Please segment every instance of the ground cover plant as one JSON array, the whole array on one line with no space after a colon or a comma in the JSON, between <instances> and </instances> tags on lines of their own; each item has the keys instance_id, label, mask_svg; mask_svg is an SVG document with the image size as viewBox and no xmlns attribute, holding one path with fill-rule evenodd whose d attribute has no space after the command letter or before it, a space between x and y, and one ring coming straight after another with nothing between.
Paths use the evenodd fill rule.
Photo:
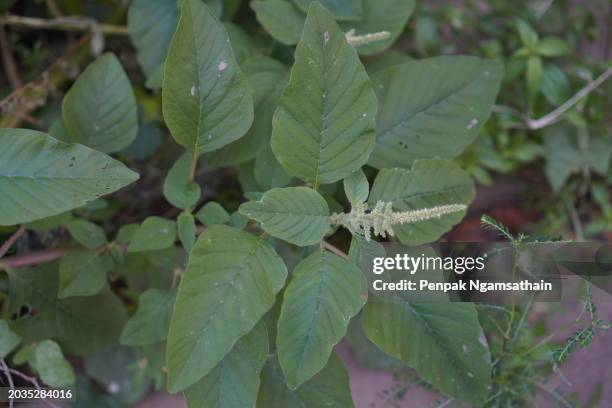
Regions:
<instances>
[{"instance_id":1,"label":"ground cover plant","mask_svg":"<svg viewBox=\"0 0 612 408\"><path fill-rule=\"evenodd\" d=\"M551 226L537 236L515 235L493 218L483 217L483 224L511 242L553 240L570 223L577 238L605 233L610 225L610 143L601 88L612 71L593 65L586 87L578 87L551 58L571 54L569 40L539 34L519 11L499 29L497 1L475 29L497 37L471 49L437 39L437 28L449 23L458 31L467 17L424 5L417 9L415 26L407 25L416 8L413 0L312 1L292 0L152 0L74 2L0 1L0 36L7 93L0 103L0 264L0 371L7 386L74 388L77 406L131 406L154 390L182 393L189 407L354 407L347 369L334 349L342 340L356 346L356 353L393 367L412 368L417 380L444 396L443 406L529 406L542 388L560 404L574 403L541 382L575 351L611 327L598 313L588 285L584 290L588 322L561 345L541 341L525 319L533 305L491 308L471 303L383 302L370 300L361 258L380 249L379 242L396 240L408 246L437 242L466 217L478 184L494 184L495 172L515 173L541 159L552 190L562 197L544 216ZM45 43L17 29L58 30ZM401 50L404 30L414 33L413 54ZM43 64L60 44L61 56L46 69ZM580 216L600 212L583 228ZM523 76L523 87L503 87Z\"/></svg>"}]
</instances>

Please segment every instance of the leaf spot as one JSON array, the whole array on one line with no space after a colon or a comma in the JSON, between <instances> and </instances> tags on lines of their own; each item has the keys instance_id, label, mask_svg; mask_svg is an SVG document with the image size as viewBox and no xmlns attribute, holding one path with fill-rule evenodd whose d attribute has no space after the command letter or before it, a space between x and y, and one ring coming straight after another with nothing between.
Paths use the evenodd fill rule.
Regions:
<instances>
[{"instance_id":1,"label":"leaf spot","mask_svg":"<svg viewBox=\"0 0 612 408\"><path fill-rule=\"evenodd\" d=\"M196 89L195 85L193 85L190 90L190 94L191 96L195 96L196 94Z\"/></svg>"},{"instance_id":2,"label":"leaf spot","mask_svg":"<svg viewBox=\"0 0 612 408\"><path fill-rule=\"evenodd\" d=\"M474 119L473 117L467 126L467 129L471 129L475 127L478 123L478 121L475 117Z\"/></svg>"},{"instance_id":3,"label":"leaf spot","mask_svg":"<svg viewBox=\"0 0 612 408\"><path fill-rule=\"evenodd\" d=\"M330 35L328 31L325 31L323 36L324 40L324 45L328 45L326 44L328 43L330 39Z\"/></svg>"},{"instance_id":4,"label":"leaf spot","mask_svg":"<svg viewBox=\"0 0 612 408\"><path fill-rule=\"evenodd\" d=\"M223 72L228 66L227 62L224 60L223 60L218 64L218 68L219 72Z\"/></svg>"}]
</instances>

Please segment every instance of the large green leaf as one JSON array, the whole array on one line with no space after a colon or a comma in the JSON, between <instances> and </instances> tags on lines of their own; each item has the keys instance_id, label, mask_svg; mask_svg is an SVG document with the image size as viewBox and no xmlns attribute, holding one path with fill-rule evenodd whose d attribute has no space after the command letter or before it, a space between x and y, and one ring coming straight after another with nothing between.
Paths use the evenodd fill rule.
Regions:
<instances>
[{"instance_id":1,"label":"large green leaf","mask_svg":"<svg viewBox=\"0 0 612 408\"><path fill-rule=\"evenodd\" d=\"M486 399L491 378L491 368L490 353L474 305L466 303L405 302L398 301L385 303L379 302L368 303L364 309L363 318L363 325L368 338L384 351L418 370L422 377L441 391L454 397L479 405Z\"/></svg>"},{"instance_id":2,"label":"large green leaf","mask_svg":"<svg viewBox=\"0 0 612 408\"><path fill-rule=\"evenodd\" d=\"M283 261L264 240L246 232L228 226L216 225L207 229L199 238L190 255L187 269L181 281L169 331L167 352L168 388L172 393L188 387L210 372L232 348L238 339L249 332L274 303L276 295L285 283L287 271Z\"/></svg>"},{"instance_id":3,"label":"large green leaf","mask_svg":"<svg viewBox=\"0 0 612 408\"><path fill-rule=\"evenodd\" d=\"M347 372L341 360L336 354L332 353L327 365L311 379L293 391L286 384L280 365L275 357L270 358L263 370L260 389L256 404L257 408L276 408L280 407L303 408L353 408L353 404Z\"/></svg>"},{"instance_id":4,"label":"large green leaf","mask_svg":"<svg viewBox=\"0 0 612 408\"><path fill-rule=\"evenodd\" d=\"M403 31L406 24L414 9L415 0L362 0L362 16L360 20L356 21L344 21L340 23L343 30L347 31L354 29L356 35L361 35L386 31L390 33L389 38L358 47L359 54L368 55L378 53L386 49L391 46Z\"/></svg>"},{"instance_id":5,"label":"large green leaf","mask_svg":"<svg viewBox=\"0 0 612 408\"><path fill-rule=\"evenodd\" d=\"M326 201L318 192L306 187L290 187L286 188L276 188L266 192L260 200L247 202L240 206L240 213L259 222L262 229L272 235L299 246L306 246L318 243L330 229L329 209Z\"/></svg>"},{"instance_id":6,"label":"large green leaf","mask_svg":"<svg viewBox=\"0 0 612 408\"><path fill-rule=\"evenodd\" d=\"M79 219L71 221L65 224L66 229L68 230L73 239L88 249L96 249L108 243L104 230L100 226L88 221Z\"/></svg>"},{"instance_id":7,"label":"large green leaf","mask_svg":"<svg viewBox=\"0 0 612 408\"><path fill-rule=\"evenodd\" d=\"M11 329L29 342L50 339L57 341L66 353L84 355L108 346L117 342L126 318L125 311L121 301L112 293L107 291L93 296L58 299L58 266L56 262L32 268L21 268L17 270L8 270L10 298L8 312L10 316L18 316L22 309L37 311L36 313L23 316L11 323Z\"/></svg>"},{"instance_id":8,"label":"large green leaf","mask_svg":"<svg viewBox=\"0 0 612 408\"><path fill-rule=\"evenodd\" d=\"M241 137L247 132L253 120L253 102L249 86L235 59L227 33L222 25L201 0L185 0L182 5L181 15L176 32L173 37L166 62L163 84L163 112L166 123L176 141L189 150L198 154L216 150Z\"/></svg>"},{"instance_id":9,"label":"large green leaf","mask_svg":"<svg viewBox=\"0 0 612 408\"><path fill-rule=\"evenodd\" d=\"M131 39L136 49L138 61L146 75L148 77L164 62L172 36L175 30L179 15L179 11L176 0L133 0L128 10L128 27Z\"/></svg>"},{"instance_id":10,"label":"large green leaf","mask_svg":"<svg viewBox=\"0 0 612 408\"><path fill-rule=\"evenodd\" d=\"M277 342L278 358L286 378L287 384L293 389L307 381L317 373L326 365L333 347L345 336L349 320L357 314L365 302L363 279L360 269L354 264L327 251L318 251L301 261L293 271L292 278L284 293L281 313L279 318Z\"/></svg>"},{"instance_id":11,"label":"large green leaf","mask_svg":"<svg viewBox=\"0 0 612 408\"><path fill-rule=\"evenodd\" d=\"M392 202L394 211L406 211L453 204L460 204L469 205L475 194L474 184L469 175L456 164L448 161L432 159L415 161L412 169L382 169L373 183L368 202L373 207L378 201ZM462 219L466 211L458 211L440 217L414 223L393 226L393 230L401 242L408 245L415 245L432 242L436 240Z\"/></svg>"},{"instance_id":12,"label":"large green leaf","mask_svg":"<svg viewBox=\"0 0 612 408\"><path fill-rule=\"evenodd\" d=\"M268 336L265 324L261 320L251 332L239 339L229 353L217 364L213 370L185 391L185 396L189 408L234 408L253 407L256 399L260 384L260 373L266 363L268 351Z\"/></svg>"},{"instance_id":13,"label":"large green leaf","mask_svg":"<svg viewBox=\"0 0 612 408\"><path fill-rule=\"evenodd\" d=\"M255 11L257 20L276 40L286 45L294 45L299 41L305 19L304 14L289 0L265 0L261 1L252 1L249 6Z\"/></svg>"},{"instance_id":14,"label":"large green leaf","mask_svg":"<svg viewBox=\"0 0 612 408\"><path fill-rule=\"evenodd\" d=\"M303 34L295 53L295 61L288 84L283 93L273 119L272 148L283 168L290 174L315 185L331 183L346 177L366 163L373 148L375 119L377 108L377 101L369 79L354 48L347 43L344 35L330 13L317 3L313 3L310 7Z\"/></svg>"},{"instance_id":15,"label":"large green leaf","mask_svg":"<svg viewBox=\"0 0 612 408\"><path fill-rule=\"evenodd\" d=\"M117 152L129 146L134 140L138 132L138 121L136 100L129 80L119 61L114 54L107 53L101 56L87 67L64 97L62 108L62 116L65 128L70 141L80 143L106 153Z\"/></svg>"},{"instance_id":16,"label":"large green leaf","mask_svg":"<svg viewBox=\"0 0 612 408\"><path fill-rule=\"evenodd\" d=\"M206 160L212 165L218 166L239 164L252 159L268 145L272 130L272 118L282 91L286 84L288 76L288 69L285 65L274 59L261 55L256 55L246 59L241 65L243 71L253 92L254 108L254 118L252 126L243 137L208 155Z\"/></svg>"},{"instance_id":17,"label":"large green leaf","mask_svg":"<svg viewBox=\"0 0 612 408\"><path fill-rule=\"evenodd\" d=\"M59 287L58 298L65 298L75 296L88 296L96 294L102 290L106 282L107 273L113 269L114 264L110 254L100 254L95 251L71 251L64 255L59 266Z\"/></svg>"},{"instance_id":18,"label":"large green leaf","mask_svg":"<svg viewBox=\"0 0 612 408\"><path fill-rule=\"evenodd\" d=\"M503 67L499 62L464 56L445 56L429 59L408 62L376 72L372 78L378 98L379 108L377 119L376 146L369 163L377 168L409 166L415 158L453 158L459 154L474 141L480 129L488 118L497 94L503 74Z\"/></svg>"},{"instance_id":19,"label":"large green leaf","mask_svg":"<svg viewBox=\"0 0 612 408\"><path fill-rule=\"evenodd\" d=\"M121 344L129 346L142 346L157 343L165 340L167 336L176 293L157 289L149 289L140 295L137 312L127 320L120 339Z\"/></svg>"},{"instance_id":20,"label":"large green leaf","mask_svg":"<svg viewBox=\"0 0 612 408\"><path fill-rule=\"evenodd\" d=\"M0 225L12 225L32 221L61 213L82 206L104 194L108 194L136 180L139 176L121 163L104 154L78 144L67 144L60 142L41 132L22 129L0 129L0 196Z\"/></svg>"},{"instance_id":21,"label":"large green leaf","mask_svg":"<svg viewBox=\"0 0 612 408\"><path fill-rule=\"evenodd\" d=\"M55 342L51 340L45 340L38 344L34 350L34 364L43 383L51 387L66 388L74 385L75 379L75 375L72 367L65 358L59 345Z\"/></svg>"},{"instance_id":22,"label":"large green leaf","mask_svg":"<svg viewBox=\"0 0 612 408\"><path fill-rule=\"evenodd\" d=\"M357 20L361 18L363 13L361 0L353 1L355 0L320 0L320 3L333 14L336 19L341 20ZM314 0L293 0L302 11L306 12L311 4Z\"/></svg>"}]
</instances>

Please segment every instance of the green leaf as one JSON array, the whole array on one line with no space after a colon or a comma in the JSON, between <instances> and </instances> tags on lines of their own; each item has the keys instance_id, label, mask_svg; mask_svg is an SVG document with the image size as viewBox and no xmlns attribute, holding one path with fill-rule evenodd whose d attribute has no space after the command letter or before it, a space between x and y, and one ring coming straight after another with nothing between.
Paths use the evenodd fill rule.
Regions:
<instances>
[{"instance_id":1,"label":"green leaf","mask_svg":"<svg viewBox=\"0 0 612 408\"><path fill-rule=\"evenodd\" d=\"M272 235L299 246L306 246L315 244L321 241L326 232L330 231L329 209L326 201L318 192L306 187L290 187L286 188L277 188L267 191L260 200L247 202L240 206L240 213L259 222L263 230Z\"/></svg>"},{"instance_id":2,"label":"green leaf","mask_svg":"<svg viewBox=\"0 0 612 408\"><path fill-rule=\"evenodd\" d=\"M516 19L516 27L522 42L526 47L530 49L535 50L537 46L539 41L539 37L537 33L528 23L521 19Z\"/></svg>"},{"instance_id":3,"label":"green leaf","mask_svg":"<svg viewBox=\"0 0 612 408\"><path fill-rule=\"evenodd\" d=\"M221 204L213 201L207 203L199 210L195 216L203 225L210 226L220 224L226 224L230 219L230 215Z\"/></svg>"},{"instance_id":4,"label":"green leaf","mask_svg":"<svg viewBox=\"0 0 612 408\"><path fill-rule=\"evenodd\" d=\"M164 181L163 188L164 197L174 206L181 209L185 209L190 208L196 205L201 196L201 187L195 182L190 180L190 174L192 167L192 161L195 159L193 154L187 151L183 153L179 159L174 164L169 171Z\"/></svg>"},{"instance_id":5,"label":"green leaf","mask_svg":"<svg viewBox=\"0 0 612 408\"><path fill-rule=\"evenodd\" d=\"M55 342L51 340L45 340L37 345L34 352L35 365L39 375L43 383L51 387L64 388L71 387L75 381L75 375L72 367L65 358L59 345Z\"/></svg>"},{"instance_id":6,"label":"green leaf","mask_svg":"<svg viewBox=\"0 0 612 408\"><path fill-rule=\"evenodd\" d=\"M274 303L276 295L284 285L287 271L283 261L264 240L246 232L230 227L218 225L209 228L201 235L191 253L188 265L180 284L169 331L167 351L168 389L173 393L189 387L211 371L223 358L240 338L249 332Z\"/></svg>"},{"instance_id":7,"label":"green leaf","mask_svg":"<svg viewBox=\"0 0 612 408\"><path fill-rule=\"evenodd\" d=\"M274 357L270 358L263 370L260 389L256 406L260 408L292 407L299 408L353 408L353 404L347 372L341 360L336 354L332 353L327 365L311 379L293 391L286 384L280 365Z\"/></svg>"},{"instance_id":8,"label":"green leaf","mask_svg":"<svg viewBox=\"0 0 612 408\"><path fill-rule=\"evenodd\" d=\"M139 176L121 163L104 154L78 144L67 144L60 142L41 132L22 129L0 129L0 189L3 198L0 202L0 225L10 225L28 222L58 214L84 205L102 195L111 193L136 180Z\"/></svg>"},{"instance_id":9,"label":"green leaf","mask_svg":"<svg viewBox=\"0 0 612 408\"><path fill-rule=\"evenodd\" d=\"M169 0L133 0L128 10L128 28L131 39L137 51L136 55L139 63L148 78L164 63L172 36L175 30L179 15L179 10L177 6L177 1Z\"/></svg>"},{"instance_id":10,"label":"green leaf","mask_svg":"<svg viewBox=\"0 0 612 408\"><path fill-rule=\"evenodd\" d=\"M490 355L486 339L479 323L477 313L473 303L404 302L398 300L393 302L373 302L366 305L363 314L363 325L368 338L385 352L416 369L423 378L444 393L479 406L484 402L489 393L488 386L491 380L491 366Z\"/></svg>"},{"instance_id":11,"label":"green leaf","mask_svg":"<svg viewBox=\"0 0 612 408\"><path fill-rule=\"evenodd\" d=\"M358 47L359 54L368 55L379 53L390 47L396 40L404 30L407 22L413 12L415 4L415 0L362 0L363 15L359 21L344 21L340 23L342 29L346 32L354 28L356 36L384 31L390 32L390 36L386 39L362 46Z\"/></svg>"},{"instance_id":12,"label":"green leaf","mask_svg":"<svg viewBox=\"0 0 612 408\"><path fill-rule=\"evenodd\" d=\"M345 193L348 199L352 206L354 206L363 203L367 200L369 193L369 184L367 179L361 168L343 180L343 184Z\"/></svg>"},{"instance_id":13,"label":"green leaf","mask_svg":"<svg viewBox=\"0 0 612 408\"><path fill-rule=\"evenodd\" d=\"M185 396L189 408L233 408L254 407L260 384L260 373L267 359L268 349L268 336L265 324L261 320L251 332L239 339L229 353L204 377L185 391Z\"/></svg>"},{"instance_id":14,"label":"green leaf","mask_svg":"<svg viewBox=\"0 0 612 408\"><path fill-rule=\"evenodd\" d=\"M286 84L288 76L288 69L285 65L274 59L260 55L255 55L245 60L241 66L253 91L254 107L254 119L251 127L245 136L208 155L207 160L211 165L220 166L235 165L253 159L269 142L272 129L272 118L282 91Z\"/></svg>"},{"instance_id":15,"label":"green leaf","mask_svg":"<svg viewBox=\"0 0 612 408\"><path fill-rule=\"evenodd\" d=\"M375 119L377 103L371 84L354 48L347 43L344 35L329 12L317 3L313 3L310 7L303 34L295 53L295 61L288 84L284 91L273 119L272 148L277 158L287 173L315 185L332 183L346 177L366 163L373 148Z\"/></svg>"},{"instance_id":16,"label":"green leaf","mask_svg":"<svg viewBox=\"0 0 612 408\"><path fill-rule=\"evenodd\" d=\"M128 224L123 224L119 229L115 237L114 242L121 245L127 245L132 239L135 233L139 229L139 224L135 223Z\"/></svg>"},{"instance_id":17,"label":"green leaf","mask_svg":"<svg viewBox=\"0 0 612 408\"><path fill-rule=\"evenodd\" d=\"M176 141L190 151L199 154L216 150L243 136L249 128L253 120L253 102L249 86L235 59L227 33L222 25L201 0L185 0L182 5L181 14L177 29L173 37L166 62L163 86L163 115L168 127Z\"/></svg>"},{"instance_id":18,"label":"green leaf","mask_svg":"<svg viewBox=\"0 0 612 408\"><path fill-rule=\"evenodd\" d=\"M320 0L320 2L325 8L331 12L336 19L341 20L357 20L361 18L363 13L361 1L330 0ZM302 11L307 12L310 5L315 0L294 0L294 2Z\"/></svg>"},{"instance_id":19,"label":"green leaf","mask_svg":"<svg viewBox=\"0 0 612 408\"><path fill-rule=\"evenodd\" d=\"M117 342L126 317L122 302L111 292L106 291L93 296L58 299L58 274L57 263L51 263L32 268L21 268L15 271L9 270L9 299L8 312L10 316L19 316L20 309L36 310L35 314L27 314L10 323L12 330L28 341L39 341L50 339L56 340L68 354L84 355L108 346Z\"/></svg>"},{"instance_id":20,"label":"green leaf","mask_svg":"<svg viewBox=\"0 0 612 408\"><path fill-rule=\"evenodd\" d=\"M71 236L79 243L88 249L96 249L108 243L107 239L103 229L99 226L91 222L84 220L76 220L66 223L65 226Z\"/></svg>"},{"instance_id":21,"label":"green leaf","mask_svg":"<svg viewBox=\"0 0 612 408\"><path fill-rule=\"evenodd\" d=\"M527 62L526 75L527 92L529 100L532 102L538 93L542 83L543 73L543 68L542 59L537 56L533 56L528 58Z\"/></svg>"},{"instance_id":22,"label":"green leaf","mask_svg":"<svg viewBox=\"0 0 612 408\"><path fill-rule=\"evenodd\" d=\"M537 51L541 56L548 57L557 57L565 55L571 53L572 49L568 43L562 39L558 37L544 37L537 46Z\"/></svg>"},{"instance_id":23,"label":"green leaf","mask_svg":"<svg viewBox=\"0 0 612 408\"><path fill-rule=\"evenodd\" d=\"M21 341L21 337L11 331L6 321L0 318L0 359L3 359L17 347Z\"/></svg>"},{"instance_id":24,"label":"green leaf","mask_svg":"<svg viewBox=\"0 0 612 408\"><path fill-rule=\"evenodd\" d=\"M378 201L392 202L394 211L406 211L452 204L462 204L469 205L475 194L474 184L469 175L453 162L433 160L417 160L411 169L384 169L380 171L373 184L369 199L370 206L374 206ZM407 245L417 245L435 241L463 218L465 211L461 211L444 215L439 218L413 223L393 226L393 230L401 242Z\"/></svg>"},{"instance_id":25,"label":"green leaf","mask_svg":"<svg viewBox=\"0 0 612 408\"><path fill-rule=\"evenodd\" d=\"M302 28L304 25L305 17L295 5L290 0L264 0L262 1L251 1L250 6L254 11L259 22L270 34L273 38L286 45L295 45L300 39Z\"/></svg>"},{"instance_id":26,"label":"green leaf","mask_svg":"<svg viewBox=\"0 0 612 408\"><path fill-rule=\"evenodd\" d=\"M110 153L119 151L129 146L135 140L138 130L138 121L136 100L129 80L119 61L113 54L108 53L101 56L86 68L64 97L62 108L62 119L70 141L80 143L102 152Z\"/></svg>"},{"instance_id":27,"label":"green leaf","mask_svg":"<svg viewBox=\"0 0 612 408\"><path fill-rule=\"evenodd\" d=\"M195 220L192 214L184 212L178 216L177 221L177 229L179 238L186 252L189 253L194 245L196 238L196 231Z\"/></svg>"},{"instance_id":28,"label":"green leaf","mask_svg":"<svg viewBox=\"0 0 612 408\"><path fill-rule=\"evenodd\" d=\"M130 317L126 323L121 334L120 343L127 346L143 346L152 344L166 340L169 328L172 311L176 296L176 293L157 289L149 289L141 294L139 299L138 308L135 314Z\"/></svg>"},{"instance_id":29,"label":"green leaf","mask_svg":"<svg viewBox=\"0 0 612 408\"><path fill-rule=\"evenodd\" d=\"M454 158L475 140L482 126L487 120L499 89L503 74L503 67L499 62L464 56L445 56L429 59L408 62L379 71L371 76L378 97L379 109L377 119L376 147L368 163L377 168L396 167L407 167L417 158ZM411 92L406 92L407 86Z\"/></svg>"},{"instance_id":30,"label":"green leaf","mask_svg":"<svg viewBox=\"0 0 612 408\"><path fill-rule=\"evenodd\" d=\"M292 178L284 170L274 155L270 144L268 142L257 155L255 159L254 170L254 176L256 181L263 189L267 190L273 188L284 187L290 183Z\"/></svg>"},{"instance_id":31,"label":"green leaf","mask_svg":"<svg viewBox=\"0 0 612 408\"><path fill-rule=\"evenodd\" d=\"M59 266L59 285L58 298L65 298L75 296L91 296L101 291L105 285L107 273L113 269L114 265L112 258L109 254L99 254L95 251L70 251L62 259Z\"/></svg>"},{"instance_id":32,"label":"green leaf","mask_svg":"<svg viewBox=\"0 0 612 408\"><path fill-rule=\"evenodd\" d=\"M277 342L278 358L290 388L294 389L310 379L325 366L335 345L345 336L349 320L357 314L365 302L362 273L359 268L352 263L326 251L318 251L307 257L296 266L293 272L293 276L284 293L281 313L279 318Z\"/></svg>"},{"instance_id":33,"label":"green leaf","mask_svg":"<svg viewBox=\"0 0 612 408\"><path fill-rule=\"evenodd\" d=\"M560 105L568 99L569 99L571 91L570 83L567 77L563 71L559 66L552 64L548 64L545 69L544 72L541 89L544 96L551 105L556 106Z\"/></svg>"},{"instance_id":34,"label":"green leaf","mask_svg":"<svg viewBox=\"0 0 612 408\"><path fill-rule=\"evenodd\" d=\"M151 216L144 220L141 226L136 230L128 248L128 252L154 251L168 248L172 246L176 238L176 222L157 216Z\"/></svg>"}]
</instances>

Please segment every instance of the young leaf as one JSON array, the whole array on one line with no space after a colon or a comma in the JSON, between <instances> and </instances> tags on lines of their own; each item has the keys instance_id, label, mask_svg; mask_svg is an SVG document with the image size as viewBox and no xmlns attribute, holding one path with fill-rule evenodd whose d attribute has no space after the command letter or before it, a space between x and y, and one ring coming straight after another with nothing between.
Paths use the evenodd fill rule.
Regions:
<instances>
[{"instance_id":1,"label":"young leaf","mask_svg":"<svg viewBox=\"0 0 612 408\"><path fill-rule=\"evenodd\" d=\"M368 338L377 345L380 349L416 369L422 377L443 392L459 399L478 405L484 402L489 392L487 388L491 380L491 365L489 349L477 316L475 305L468 303L408 302L398 300L394 302L373 302L366 305L363 314L363 325Z\"/></svg>"},{"instance_id":2,"label":"young leaf","mask_svg":"<svg viewBox=\"0 0 612 408\"><path fill-rule=\"evenodd\" d=\"M455 204L469 205L475 194L474 184L470 177L457 165L452 162L431 159L433 160L417 160L411 169L384 169L380 171L373 184L368 202L372 208L379 202L392 202L393 210L399 212ZM444 215L439 218L407 224L394 225L393 230L401 242L407 245L417 245L435 241L463 218L465 211L458 211Z\"/></svg>"},{"instance_id":3,"label":"young leaf","mask_svg":"<svg viewBox=\"0 0 612 408\"><path fill-rule=\"evenodd\" d=\"M369 163L376 168L407 167L417 158L452 158L458 155L474 141L480 129L488 118L503 76L503 67L499 62L464 56L445 56L423 60L408 62L379 71L371 76L378 97L379 109L377 119L377 134L376 146ZM406 86L410 87L410 92L406 92Z\"/></svg>"},{"instance_id":4,"label":"young leaf","mask_svg":"<svg viewBox=\"0 0 612 408\"><path fill-rule=\"evenodd\" d=\"M45 340L37 345L34 352L34 361L39 375L43 383L51 387L64 388L71 387L75 381L75 375L72 367L65 358L59 345L55 342L51 340Z\"/></svg>"},{"instance_id":5,"label":"young leaf","mask_svg":"<svg viewBox=\"0 0 612 408\"><path fill-rule=\"evenodd\" d=\"M195 243L196 237L196 233L195 220L192 214L184 212L178 216L177 221L177 229L179 238L186 252L189 253Z\"/></svg>"},{"instance_id":6,"label":"young leaf","mask_svg":"<svg viewBox=\"0 0 612 408\"><path fill-rule=\"evenodd\" d=\"M277 188L266 192L260 200L247 202L240 206L240 213L259 222L263 230L274 236L299 246L306 246L318 243L330 229L329 214L329 209L326 201L318 192L306 187L289 187L287 188Z\"/></svg>"},{"instance_id":7,"label":"young leaf","mask_svg":"<svg viewBox=\"0 0 612 408\"><path fill-rule=\"evenodd\" d=\"M546 37L541 40L537 46L537 51L541 56L550 57L557 57L569 54L572 50L569 44L562 39L558 37Z\"/></svg>"},{"instance_id":8,"label":"young leaf","mask_svg":"<svg viewBox=\"0 0 612 408\"><path fill-rule=\"evenodd\" d=\"M176 1L160 0L135 0L130 3L127 17L130 36L136 50L137 59L145 74L149 78L164 62L172 36L175 30L179 15L179 11Z\"/></svg>"},{"instance_id":9,"label":"young leaf","mask_svg":"<svg viewBox=\"0 0 612 408\"><path fill-rule=\"evenodd\" d=\"M164 181L163 188L164 197L174 206L181 209L186 209L196 205L201 196L201 189L199 185L189 179L189 175L194 157L193 153L185 152L174 164L169 171Z\"/></svg>"},{"instance_id":10,"label":"young leaf","mask_svg":"<svg viewBox=\"0 0 612 408\"><path fill-rule=\"evenodd\" d=\"M209 228L200 236L190 255L187 269L181 281L169 331L167 347L168 389L172 392L180 391L194 384L213 369L224 357L241 337L249 332L274 303L277 292L283 287L288 272L282 260L264 240L246 232L230 227L217 225Z\"/></svg>"},{"instance_id":11,"label":"young leaf","mask_svg":"<svg viewBox=\"0 0 612 408\"><path fill-rule=\"evenodd\" d=\"M254 407L260 383L260 373L266 363L268 351L268 336L265 324L261 320L251 332L240 338L229 353L206 375L196 383L185 390L185 397L187 401L188 407L211 408L233 408Z\"/></svg>"},{"instance_id":12,"label":"young leaf","mask_svg":"<svg viewBox=\"0 0 612 408\"><path fill-rule=\"evenodd\" d=\"M176 296L176 292L170 292L157 289L149 289L141 294L139 299L138 308L135 314L130 317L126 323L121 334L120 343L127 346L143 346L152 344L166 340L170 323L171 315Z\"/></svg>"},{"instance_id":13,"label":"young leaf","mask_svg":"<svg viewBox=\"0 0 612 408\"><path fill-rule=\"evenodd\" d=\"M348 199L352 206L354 206L363 203L367 200L369 193L369 184L367 179L361 168L343 180L343 184L345 193Z\"/></svg>"},{"instance_id":14,"label":"young leaf","mask_svg":"<svg viewBox=\"0 0 612 408\"><path fill-rule=\"evenodd\" d=\"M181 16L170 46L166 62L163 86L163 114L169 129L176 141L190 151L199 154L216 150L243 136L249 128L253 120L253 102L250 89L246 80L236 61L224 27L201 0L184 0L181 9Z\"/></svg>"},{"instance_id":15,"label":"young leaf","mask_svg":"<svg viewBox=\"0 0 612 408\"><path fill-rule=\"evenodd\" d=\"M543 68L542 59L538 56L533 56L528 58L527 62L526 75L527 92L529 100L533 103L534 98L536 97L538 93L542 83L543 72Z\"/></svg>"},{"instance_id":16,"label":"young leaf","mask_svg":"<svg viewBox=\"0 0 612 408\"><path fill-rule=\"evenodd\" d=\"M413 12L415 4L415 0L362 0L362 17L357 21L343 21L339 23L344 31L355 30L355 35L362 35L386 31L390 33L388 38L377 41L364 45L358 47L358 52L363 55L369 55L379 53L390 47L396 40L404 30L406 24Z\"/></svg>"},{"instance_id":17,"label":"young leaf","mask_svg":"<svg viewBox=\"0 0 612 408\"><path fill-rule=\"evenodd\" d=\"M287 173L315 185L332 183L349 175L366 163L373 148L375 119L378 104L371 84L354 48L348 44L344 35L330 13L316 2L310 6L302 37L295 51L295 61L288 84L283 93L273 119L272 148L277 158Z\"/></svg>"},{"instance_id":18,"label":"young leaf","mask_svg":"<svg viewBox=\"0 0 612 408\"><path fill-rule=\"evenodd\" d=\"M109 346L117 342L126 318L123 303L111 292L105 291L93 296L58 299L58 271L57 262L30 268L22 268L8 271L10 301L8 307L8 316L19 316L20 309L25 306L30 310L35 310L36 314L23 316L12 322L11 329L22 337L32 341L41 341L49 338L57 341L67 354L85 355Z\"/></svg>"},{"instance_id":19,"label":"young leaf","mask_svg":"<svg viewBox=\"0 0 612 408\"><path fill-rule=\"evenodd\" d=\"M65 298L75 296L91 296L101 291L105 285L107 273L113 269L114 264L112 258L109 254L99 254L94 251L70 251L62 259L59 266L59 285L58 298Z\"/></svg>"},{"instance_id":20,"label":"young leaf","mask_svg":"<svg viewBox=\"0 0 612 408\"><path fill-rule=\"evenodd\" d=\"M195 217L204 225L209 226L227 223L230 219L230 214L224 209L222 205L216 202L212 201L207 203L196 213Z\"/></svg>"},{"instance_id":21,"label":"young leaf","mask_svg":"<svg viewBox=\"0 0 612 408\"><path fill-rule=\"evenodd\" d=\"M76 241L88 249L96 249L108 243L107 239L103 229L99 226L91 222L84 220L75 220L66 223L65 227Z\"/></svg>"},{"instance_id":22,"label":"young leaf","mask_svg":"<svg viewBox=\"0 0 612 408\"><path fill-rule=\"evenodd\" d=\"M151 216L144 220L141 226L136 230L128 248L128 252L155 251L165 249L171 247L176 239L176 222L157 216Z\"/></svg>"},{"instance_id":23,"label":"young leaf","mask_svg":"<svg viewBox=\"0 0 612 408\"><path fill-rule=\"evenodd\" d=\"M84 205L102 195L111 193L136 180L139 176L121 163L104 154L78 144L67 144L60 142L41 132L22 129L0 129L0 190L3 198L0 202L0 225L12 225L31 221L55 215Z\"/></svg>"},{"instance_id":24,"label":"young leaf","mask_svg":"<svg viewBox=\"0 0 612 408\"><path fill-rule=\"evenodd\" d=\"M16 334L12 332L7 323L5 319L0 319L0 359L3 359L17 347L21 341L21 337Z\"/></svg>"},{"instance_id":25,"label":"young leaf","mask_svg":"<svg viewBox=\"0 0 612 408\"><path fill-rule=\"evenodd\" d=\"M280 366L275 356L269 359L262 373L261 385L256 404L258 408L294 407L323 408L329 407L340 408L353 408L349 379L341 359L333 352L328 362L322 370L308 381L293 391L287 386Z\"/></svg>"},{"instance_id":26,"label":"young leaf","mask_svg":"<svg viewBox=\"0 0 612 408\"><path fill-rule=\"evenodd\" d=\"M256 14L256 17L260 24L278 41L286 45L295 45L300 39L301 32L304 25L305 17L303 13L294 5L292 1L282 0L265 0L261 1L251 1L250 6Z\"/></svg>"},{"instance_id":27,"label":"young leaf","mask_svg":"<svg viewBox=\"0 0 612 408\"><path fill-rule=\"evenodd\" d=\"M95 60L80 76L65 96L62 105L62 118L70 141L80 143L102 152L110 153L119 151L129 146L135 140L138 130L138 121L136 100L129 80L121 65L114 54L107 53Z\"/></svg>"},{"instance_id":28,"label":"young leaf","mask_svg":"<svg viewBox=\"0 0 612 408\"><path fill-rule=\"evenodd\" d=\"M301 261L294 269L291 280L284 293L281 312L278 323L277 348L278 358L290 388L294 389L310 379L326 365L333 348L345 335L349 320L357 314L365 302L361 270L354 264L327 251L318 251Z\"/></svg>"},{"instance_id":29,"label":"young leaf","mask_svg":"<svg viewBox=\"0 0 612 408\"><path fill-rule=\"evenodd\" d=\"M362 16L363 11L362 9L362 1L348 1L326 0L320 0L321 4L332 13L335 18L339 20L359 20ZM302 11L307 12L310 5L314 0L293 0Z\"/></svg>"}]
</instances>

